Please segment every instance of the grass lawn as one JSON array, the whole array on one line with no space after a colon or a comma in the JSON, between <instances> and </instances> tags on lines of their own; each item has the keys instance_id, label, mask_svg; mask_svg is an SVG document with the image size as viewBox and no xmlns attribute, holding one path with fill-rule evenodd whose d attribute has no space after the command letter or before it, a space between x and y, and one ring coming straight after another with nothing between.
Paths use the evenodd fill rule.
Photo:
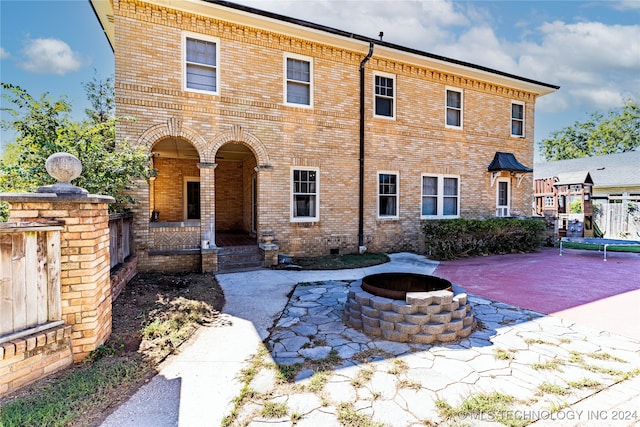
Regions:
<instances>
[{"instance_id":1,"label":"grass lawn","mask_svg":"<svg viewBox=\"0 0 640 427\"><path fill-rule=\"evenodd\" d=\"M299 257L293 258L293 263L300 266L305 270L323 270L348 269L366 267L385 263L390 261L389 257L383 253L365 253L361 255L359 254L331 255L316 257L301 258Z\"/></svg>"}]
</instances>

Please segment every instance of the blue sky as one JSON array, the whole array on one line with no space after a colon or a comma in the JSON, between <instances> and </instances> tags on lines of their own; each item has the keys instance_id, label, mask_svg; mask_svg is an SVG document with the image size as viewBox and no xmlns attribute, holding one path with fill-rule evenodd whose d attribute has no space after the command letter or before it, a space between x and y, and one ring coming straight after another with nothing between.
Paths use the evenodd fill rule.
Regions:
<instances>
[{"instance_id":1,"label":"blue sky","mask_svg":"<svg viewBox=\"0 0 640 427\"><path fill-rule=\"evenodd\" d=\"M459 1L309 0L299 1L236 0L238 3L372 37L383 31L386 41L453 58L561 86L558 92L539 99L536 109L535 142L545 139L553 131L586 119L593 112L619 107L627 97L640 101L640 1ZM12 1L0 0L0 80L19 85L35 96L48 91L54 99L65 94L73 105L75 117L82 118L87 104L81 83L91 81L95 69L102 78L113 74L113 54L87 0ZM8 139L4 133L2 144Z\"/></svg>"}]
</instances>

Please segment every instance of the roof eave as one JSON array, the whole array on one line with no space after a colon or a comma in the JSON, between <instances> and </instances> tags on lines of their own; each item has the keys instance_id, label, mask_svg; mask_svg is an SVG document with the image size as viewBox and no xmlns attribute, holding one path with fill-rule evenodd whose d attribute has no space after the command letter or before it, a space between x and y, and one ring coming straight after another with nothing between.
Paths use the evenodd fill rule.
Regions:
<instances>
[{"instance_id":1,"label":"roof eave","mask_svg":"<svg viewBox=\"0 0 640 427\"><path fill-rule=\"evenodd\" d=\"M557 91L560 87L473 64L420 51L322 25L226 1L214 0L183 0L169 3L165 0L146 0L149 3L206 16L214 16L226 21L267 31L280 33L311 41L367 54L370 42L376 45L374 56L381 57L452 74L458 74L482 81L525 91L541 96ZM106 0L90 0L98 3ZM215 9L215 15L211 14Z\"/></svg>"},{"instance_id":2,"label":"roof eave","mask_svg":"<svg viewBox=\"0 0 640 427\"><path fill-rule=\"evenodd\" d=\"M115 52L114 45L115 28L114 21L114 15L112 6L110 0L89 0L91 6L97 18L110 45L111 49Z\"/></svg>"}]
</instances>

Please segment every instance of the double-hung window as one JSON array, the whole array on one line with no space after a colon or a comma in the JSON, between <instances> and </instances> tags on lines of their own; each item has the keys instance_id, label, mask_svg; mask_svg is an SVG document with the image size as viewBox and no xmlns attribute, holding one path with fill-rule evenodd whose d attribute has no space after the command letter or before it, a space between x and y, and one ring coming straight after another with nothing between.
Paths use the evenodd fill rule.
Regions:
<instances>
[{"instance_id":1,"label":"double-hung window","mask_svg":"<svg viewBox=\"0 0 640 427\"><path fill-rule=\"evenodd\" d=\"M511 105L511 136L518 137L524 137L524 104L520 103L513 102Z\"/></svg>"},{"instance_id":2,"label":"double-hung window","mask_svg":"<svg viewBox=\"0 0 640 427\"><path fill-rule=\"evenodd\" d=\"M184 65L184 78L185 90L203 92L217 94L219 89L219 80L218 57L219 42L215 39L188 36L184 36L184 43L185 60Z\"/></svg>"},{"instance_id":3,"label":"double-hung window","mask_svg":"<svg viewBox=\"0 0 640 427\"><path fill-rule=\"evenodd\" d=\"M300 106L312 106L312 88L313 72L312 61L308 58L287 54L285 57L285 103Z\"/></svg>"},{"instance_id":4,"label":"double-hung window","mask_svg":"<svg viewBox=\"0 0 640 427\"><path fill-rule=\"evenodd\" d=\"M292 171L292 221L297 222L319 221L319 173L317 168L294 168Z\"/></svg>"},{"instance_id":5,"label":"double-hung window","mask_svg":"<svg viewBox=\"0 0 640 427\"><path fill-rule=\"evenodd\" d=\"M395 76L388 74L374 74L374 92L375 96L374 103L374 115L378 117L395 118Z\"/></svg>"},{"instance_id":6,"label":"double-hung window","mask_svg":"<svg viewBox=\"0 0 640 427\"><path fill-rule=\"evenodd\" d=\"M378 173L378 218L397 218L398 216L399 202L398 173Z\"/></svg>"},{"instance_id":7,"label":"double-hung window","mask_svg":"<svg viewBox=\"0 0 640 427\"><path fill-rule=\"evenodd\" d=\"M460 181L458 176L426 175L422 175L422 187L421 218L459 217L459 185Z\"/></svg>"},{"instance_id":8,"label":"double-hung window","mask_svg":"<svg viewBox=\"0 0 640 427\"><path fill-rule=\"evenodd\" d=\"M446 89L446 127L457 128L462 128L463 112L463 95L462 91L458 90L450 89Z\"/></svg>"}]
</instances>

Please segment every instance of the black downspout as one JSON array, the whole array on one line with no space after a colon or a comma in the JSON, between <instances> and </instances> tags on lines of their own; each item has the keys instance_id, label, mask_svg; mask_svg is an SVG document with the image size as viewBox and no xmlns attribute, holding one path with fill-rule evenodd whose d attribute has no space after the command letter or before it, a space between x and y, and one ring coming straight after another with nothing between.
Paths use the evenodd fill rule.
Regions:
<instances>
[{"instance_id":1,"label":"black downspout","mask_svg":"<svg viewBox=\"0 0 640 427\"><path fill-rule=\"evenodd\" d=\"M360 164L359 175L359 226L358 231L359 253L364 252L364 170L365 148L365 65L372 55L374 48L374 43L370 41L369 51L366 57L360 62L360 127L359 131L360 147L359 160Z\"/></svg>"}]
</instances>

